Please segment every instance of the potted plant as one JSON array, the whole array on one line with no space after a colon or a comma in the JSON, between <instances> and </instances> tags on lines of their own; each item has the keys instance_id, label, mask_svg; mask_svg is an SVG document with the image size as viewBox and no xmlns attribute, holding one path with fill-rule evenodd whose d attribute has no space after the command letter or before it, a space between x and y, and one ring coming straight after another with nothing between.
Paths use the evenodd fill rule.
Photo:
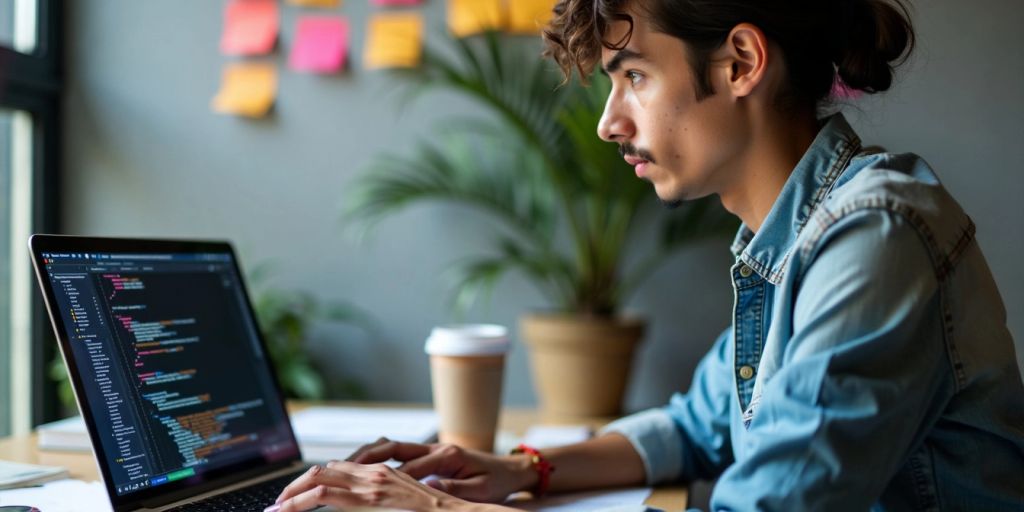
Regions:
<instances>
[{"instance_id":1,"label":"potted plant","mask_svg":"<svg viewBox=\"0 0 1024 512\"><path fill-rule=\"evenodd\" d=\"M596 130L610 86L607 78L596 73L589 88L574 82L562 84L553 66L538 56L537 48L490 32L482 37L454 40L448 52L426 48L422 67L408 72L415 93L440 88L470 98L493 114L486 119L448 119L429 141L420 142L409 154L385 154L374 160L368 173L358 181L348 198L348 215L367 223L415 203L432 200L462 203L488 213L502 228L495 233L492 253L471 257L456 263L455 306L461 309L489 292L502 275L518 270L550 299L550 311L523 315L520 332L527 342L542 410L549 415L598 416L619 414L635 346L642 339L646 321L621 315L621 306L663 260L686 243L736 230L736 223L714 199L691 201L668 213L661 209L650 185L637 180L614 146L597 138ZM659 224L661 234L655 249L636 265L624 265L626 253L634 248L639 225Z\"/></svg>"}]
</instances>

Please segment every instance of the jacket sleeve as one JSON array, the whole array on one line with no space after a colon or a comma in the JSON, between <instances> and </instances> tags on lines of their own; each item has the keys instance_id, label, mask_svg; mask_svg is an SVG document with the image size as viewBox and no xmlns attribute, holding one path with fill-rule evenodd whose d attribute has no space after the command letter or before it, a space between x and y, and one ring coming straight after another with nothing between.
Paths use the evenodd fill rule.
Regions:
<instances>
[{"instance_id":1,"label":"jacket sleeve","mask_svg":"<svg viewBox=\"0 0 1024 512\"><path fill-rule=\"evenodd\" d=\"M710 352L704 357L698 366L688 393L675 393L667 406L638 413L609 424L601 433L616 432L628 438L643 460L648 484L682 480L686 481L717 476L733 461L729 431L729 418L732 383L732 374L729 370L731 331L727 330L720 335Z\"/></svg>"}]
</instances>

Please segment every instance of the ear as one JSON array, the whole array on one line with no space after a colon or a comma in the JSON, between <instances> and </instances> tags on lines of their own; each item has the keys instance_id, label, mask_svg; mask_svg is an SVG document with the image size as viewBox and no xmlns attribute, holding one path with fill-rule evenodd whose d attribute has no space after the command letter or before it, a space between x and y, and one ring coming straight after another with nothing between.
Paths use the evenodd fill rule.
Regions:
<instances>
[{"instance_id":1,"label":"ear","mask_svg":"<svg viewBox=\"0 0 1024 512\"><path fill-rule=\"evenodd\" d=\"M747 23L741 23L732 29L720 50L722 60L726 63L727 87L734 97L745 97L751 94L766 76L769 56L769 43L763 32L757 26Z\"/></svg>"}]
</instances>

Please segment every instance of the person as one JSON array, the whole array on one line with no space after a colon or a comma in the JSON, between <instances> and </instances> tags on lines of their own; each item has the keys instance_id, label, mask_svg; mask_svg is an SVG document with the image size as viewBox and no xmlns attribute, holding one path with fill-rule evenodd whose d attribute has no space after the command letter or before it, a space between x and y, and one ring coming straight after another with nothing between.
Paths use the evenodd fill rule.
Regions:
<instances>
[{"instance_id":1,"label":"person","mask_svg":"<svg viewBox=\"0 0 1024 512\"><path fill-rule=\"evenodd\" d=\"M598 62L613 84L598 130L668 204L714 194L743 222L732 249L736 259L729 276L735 291L734 318L698 366L688 393L674 395L667 406L620 419L586 442L529 454L497 456L451 446L398 443L384 439L360 449L350 460L315 467L288 486L273 509L289 512L321 505L375 504L413 510L499 510L506 496L519 490L561 491L718 478L710 502L712 510L1024 510L1024 392L1001 297L974 236L976 227L920 157L866 148L841 114L819 115L835 85L872 94L890 89L895 69L915 46L908 8L898 0L561 0L545 33L547 51L567 75L585 77ZM396 470L379 463L391 459L403 462Z\"/></svg>"}]
</instances>

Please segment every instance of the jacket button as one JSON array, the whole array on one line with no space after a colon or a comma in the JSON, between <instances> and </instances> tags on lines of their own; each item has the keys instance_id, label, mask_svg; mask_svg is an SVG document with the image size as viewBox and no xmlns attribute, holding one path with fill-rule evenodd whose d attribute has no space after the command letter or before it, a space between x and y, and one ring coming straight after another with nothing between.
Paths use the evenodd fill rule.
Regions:
<instances>
[{"instance_id":1,"label":"jacket button","mask_svg":"<svg viewBox=\"0 0 1024 512\"><path fill-rule=\"evenodd\" d=\"M754 368L748 365L743 365L739 370L739 374L740 378L744 380L748 380L752 378L754 374Z\"/></svg>"},{"instance_id":2,"label":"jacket button","mask_svg":"<svg viewBox=\"0 0 1024 512\"><path fill-rule=\"evenodd\" d=\"M742 265L739 271L741 277L746 278L751 276L753 272L753 271L749 266L745 265Z\"/></svg>"}]
</instances>

